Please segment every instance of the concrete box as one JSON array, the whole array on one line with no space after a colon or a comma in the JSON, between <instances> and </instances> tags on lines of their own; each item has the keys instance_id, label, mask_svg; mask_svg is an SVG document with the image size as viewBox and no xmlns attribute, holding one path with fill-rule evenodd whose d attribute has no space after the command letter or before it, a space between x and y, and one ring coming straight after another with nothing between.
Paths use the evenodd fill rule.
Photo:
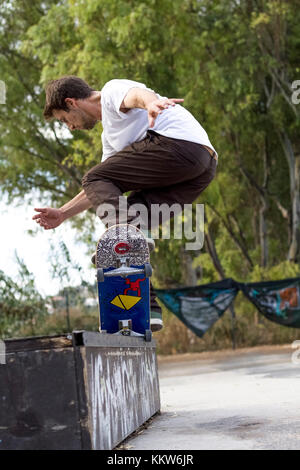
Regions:
<instances>
[{"instance_id":1,"label":"concrete box","mask_svg":"<svg viewBox=\"0 0 300 470\"><path fill-rule=\"evenodd\" d=\"M90 449L107 450L112 449L156 413L160 410L160 400L155 340L146 343L143 338L111 335L103 333L81 331L66 335L49 337L37 337L5 341L6 351L6 364L0 364L0 449Z\"/></svg>"}]
</instances>

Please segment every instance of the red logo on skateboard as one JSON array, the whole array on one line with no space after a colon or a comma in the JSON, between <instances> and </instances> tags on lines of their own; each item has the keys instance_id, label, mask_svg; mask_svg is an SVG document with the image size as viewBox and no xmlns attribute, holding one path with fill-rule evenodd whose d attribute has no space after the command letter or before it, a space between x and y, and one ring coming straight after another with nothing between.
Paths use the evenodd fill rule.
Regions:
<instances>
[{"instance_id":1,"label":"red logo on skateboard","mask_svg":"<svg viewBox=\"0 0 300 470\"><path fill-rule=\"evenodd\" d=\"M130 281L127 277L126 282L126 284L129 284L129 287L124 290L124 294L122 295L128 295L127 292L130 291L137 292L137 296L140 297L141 295L140 281L141 282L143 281L147 278L139 279L135 280L137 281Z\"/></svg>"},{"instance_id":2,"label":"red logo on skateboard","mask_svg":"<svg viewBox=\"0 0 300 470\"><path fill-rule=\"evenodd\" d=\"M115 245L114 250L116 253L120 255L128 253L130 250L130 245L128 243L124 242L120 242Z\"/></svg>"},{"instance_id":3,"label":"red logo on skateboard","mask_svg":"<svg viewBox=\"0 0 300 470\"><path fill-rule=\"evenodd\" d=\"M127 285L130 285L124 290L123 294L118 294L110 303L115 306L128 311L133 307L142 299L141 294L141 290L140 283L144 281L147 278L139 279L135 281L131 281L127 278L125 281ZM128 294L129 291L132 294Z\"/></svg>"}]
</instances>

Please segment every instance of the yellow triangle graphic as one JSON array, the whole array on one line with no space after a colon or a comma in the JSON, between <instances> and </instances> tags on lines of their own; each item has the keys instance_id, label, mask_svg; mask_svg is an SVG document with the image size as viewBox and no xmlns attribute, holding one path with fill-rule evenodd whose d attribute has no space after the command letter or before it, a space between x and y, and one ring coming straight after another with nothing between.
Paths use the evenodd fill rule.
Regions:
<instances>
[{"instance_id":1,"label":"yellow triangle graphic","mask_svg":"<svg viewBox=\"0 0 300 470\"><path fill-rule=\"evenodd\" d=\"M110 303L122 309L126 309L125 308L120 299L119 296L116 296Z\"/></svg>"},{"instance_id":2,"label":"yellow triangle graphic","mask_svg":"<svg viewBox=\"0 0 300 470\"><path fill-rule=\"evenodd\" d=\"M129 310L141 300L141 297L125 295L121 295L119 296L121 301L125 307L126 310Z\"/></svg>"},{"instance_id":3,"label":"yellow triangle graphic","mask_svg":"<svg viewBox=\"0 0 300 470\"><path fill-rule=\"evenodd\" d=\"M110 303L120 308L125 310L129 310L141 300L141 297L126 295L121 295L123 294L116 296Z\"/></svg>"}]
</instances>

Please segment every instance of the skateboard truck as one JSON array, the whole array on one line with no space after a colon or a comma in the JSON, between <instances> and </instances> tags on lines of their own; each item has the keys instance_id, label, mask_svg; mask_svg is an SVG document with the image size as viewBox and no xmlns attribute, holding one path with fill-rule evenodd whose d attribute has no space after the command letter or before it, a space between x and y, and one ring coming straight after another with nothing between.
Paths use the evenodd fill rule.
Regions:
<instances>
[{"instance_id":1,"label":"skateboard truck","mask_svg":"<svg viewBox=\"0 0 300 470\"><path fill-rule=\"evenodd\" d=\"M129 320L119 320L119 331L115 333L114 334L114 335L133 336L145 337L146 342L147 341L151 341L152 337L152 332L151 330L147 330L146 329L145 334L138 333L132 330L132 320L128 319Z\"/></svg>"},{"instance_id":2,"label":"skateboard truck","mask_svg":"<svg viewBox=\"0 0 300 470\"><path fill-rule=\"evenodd\" d=\"M130 320L119 320L119 332L116 334L121 334L125 336L130 336L132 331L132 320L128 319Z\"/></svg>"},{"instance_id":3,"label":"skateboard truck","mask_svg":"<svg viewBox=\"0 0 300 470\"><path fill-rule=\"evenodd\" d=\"M134 268L126 265L126 259L120 261L121 265L119 268L113 269L114 270L104 272L103 268L97 268L97 281L99 282L103 282L105 278L105 277L109 277L120 276L124 278L130 275L140 274L144 274L146 278L147 277L151 277L152 273L152 268L150 264L151 263L145 263L145 267L141 269L142 268Z\"/></svg>"}]
</instances>

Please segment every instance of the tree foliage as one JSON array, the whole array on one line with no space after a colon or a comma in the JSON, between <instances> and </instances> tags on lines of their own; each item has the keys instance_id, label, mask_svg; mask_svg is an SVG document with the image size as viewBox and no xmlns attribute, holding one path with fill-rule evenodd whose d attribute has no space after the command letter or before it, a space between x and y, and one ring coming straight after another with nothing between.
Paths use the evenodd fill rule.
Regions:
<instances>
[{"instance_id":1,"label":"tree foliage","mask_svg":"<svg viewBox=\"0 0 300 470\"><path fill-rule=\"evenodd\" d=\"M18 279L15 281L0 270L0 337L11 337L17 335L21 327L27 326L30 328L32 336L35 332L35 326L38 320L42 319L47 315L46 300L40 295L35 286L34 276L30 273L22 260L17 258L19 269Z\"/></svg>"},{"instance_id":2,"label":"tree foliage","mask_svg":"<svg viewBox=\"0 0 300 470\"><path fill-rule=\"evenodd\" d=\"M43 87L49 79L71 73L78 75L99 90L111 78L126 78L141 81L162 95L185 98L185 105L204 126L219 154L218 176L198 199L206 206L205 247L201 252L186 253L179 241L159 242L154 258L159 285L170 285L209 281L228 276L243 280L250 279L254 272L261 278L274 266L281 266L281 277L286 275L286 259L297 272L300 255L300 174L299 107L291 101L291 83L299 77L300 10L293 0L229 0L225 2L218 0L88 0L40 1L12 0L2 2L0 9L0 78L6 82L8 91L7 106L0 106L0 185L11 197L20 198L34 188L57 204L63 203L80 189L81 178L85 171L101 159L100 124L90 133L75 131L72 137L57 124L44 122L42 118L44 99Z\"/></svg>"}]
</instances>

